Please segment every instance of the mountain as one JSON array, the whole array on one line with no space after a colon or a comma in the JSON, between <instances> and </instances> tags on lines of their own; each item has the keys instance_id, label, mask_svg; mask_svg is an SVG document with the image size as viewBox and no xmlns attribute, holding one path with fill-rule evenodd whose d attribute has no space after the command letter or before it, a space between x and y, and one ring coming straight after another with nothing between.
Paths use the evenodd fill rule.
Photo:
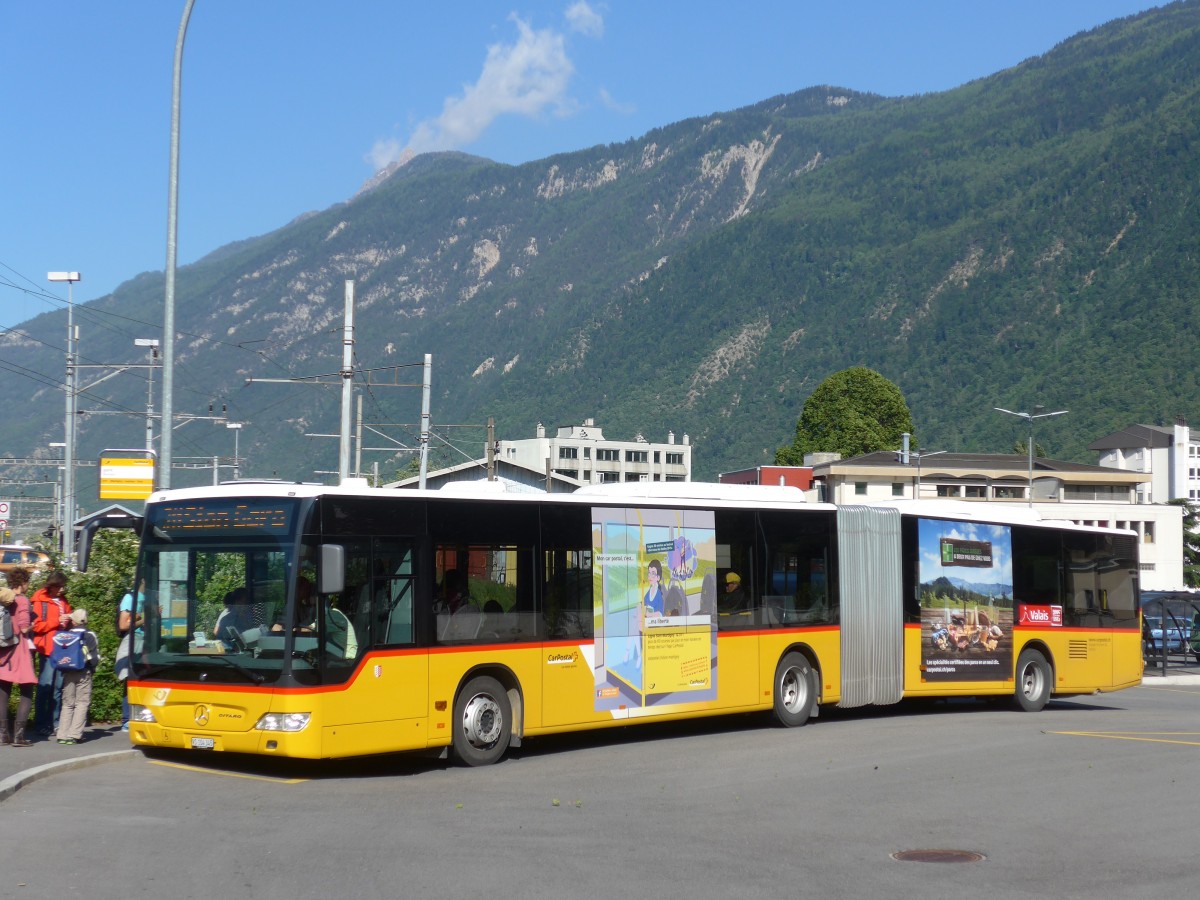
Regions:
<instances>
[{"instance_id":1,"label":"mountain","mask_svg":"<svg viewBox=\"0 0 1200 900\"><path fill-rule=\"evenodd\" d=\"M1071 414L1038 424L1037 442L1056 458L1095 461L1086 444L1133 421L1160 422L1195 415L1200 352L1197 188L1200 173L1200 3L1180 2L1089 31L1013 68L944 93L891 99L823 85L660 128L636 139L510 167L456 152L418 156L338 206L305 216L269 234L231 244L177 273L176 413L206 413L209 402L241 421L242 474L314 479L314 471L336 469L337 441L303 435L337 431L339 388L245 382L248 378L336 375L340 365L343 282L356 281L356 362L364 369L419 365L425 353L433 354L432 415L453 463L482 455L489 415L500 438L532 437L538 421L552 427L593 417L610 437L689 435L697 478L771 461L775 448L791 440L803 401L825 376L852 365L869 365L899 385L911 406L922 450L1002 451L1027 438L1024 424L992 409L1069 409ZM17 456L62 439L62 313L42 315L0 338L9 368L43 374L0 399L0 439ZM158 336L163 295L161 274L141 274L108 296L76 310L85 361L144 363L131 338ZM128 374L89 388L79 407L131 413L86 416L79 431L79 459L142 443L146 381ZM411 445L420 407L418 370L374 371L362 393L365 424ZM234 452L229 432L201 421L178 429L173 452L202 466ZM172 476L175 486L211 481L211 469ZM368 451L389 473L407 457ZM78 478L83 503L93 481L84 471Z\"/></svg>"}]
</instances>

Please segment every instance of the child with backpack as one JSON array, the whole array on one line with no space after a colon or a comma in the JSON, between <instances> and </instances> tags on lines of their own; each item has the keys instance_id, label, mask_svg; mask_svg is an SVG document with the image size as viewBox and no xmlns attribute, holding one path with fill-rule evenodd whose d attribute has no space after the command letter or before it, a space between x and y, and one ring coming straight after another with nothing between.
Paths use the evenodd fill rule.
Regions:
<instances>
[{"instance_id":1,"label":"child with backpack","mask_svg":"<svg viewBox=\"0 0 1200 900\"><path fill-rule=\"evenodd\" d=\"M93 674L99 661L98 643L95 634L87 629L87 610L77 608L70 613L71 628L53 636L50 660L62 677L62 708L56 737L59 744L70 745L78 743L82 738L91 698Z\"/></svg>"}]
</instances>

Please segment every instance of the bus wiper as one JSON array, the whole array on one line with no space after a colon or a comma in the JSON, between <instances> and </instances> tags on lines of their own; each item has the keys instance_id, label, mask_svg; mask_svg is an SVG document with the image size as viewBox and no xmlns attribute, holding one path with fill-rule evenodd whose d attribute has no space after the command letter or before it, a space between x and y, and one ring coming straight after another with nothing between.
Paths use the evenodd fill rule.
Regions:
<instances>
[{"instance_id":1,"label":"bus wiper","mask_svg":"<svg viewBox=\"0 0 1200 900\"><path fill-rule=\"evenodd\" d=\"M232 667L255 683L259 684L263 683L265 679L261 674L219 654L206 656L204 663L211 661L220 661Z\"/></svg>"},{"instance_id":2,"label":"bus wiper","mask_svg":"<svg viewBox=\"0 0 1200 900\"><path fill-rule=\"evenodd\" d=\"M214 654L206 656L202 662L198 660L182 660L176 662L151 666L142 671L135 671L136 678L148 678L160 673L182 669L191 670L201 668L210 661L218 660L232 667L256 684L260 684L265 681L264 676L232 660Z\"/></svg>"}]
</instances>

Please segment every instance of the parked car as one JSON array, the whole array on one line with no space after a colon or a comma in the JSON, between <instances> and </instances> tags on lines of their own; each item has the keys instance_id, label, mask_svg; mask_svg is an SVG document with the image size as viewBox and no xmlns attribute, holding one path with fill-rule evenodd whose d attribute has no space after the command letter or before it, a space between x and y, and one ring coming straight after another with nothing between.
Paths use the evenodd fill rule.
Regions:
<instances>
[{"instance_id":1,"label":"parked car","mask_svg":"<svg viewBox=\"0 0 1200 900\"><path fill-rule=\"evenodd\" d=\"M1166 650L1169 654L1191 649L1192 629L1190 622L1168 617L1165 633ZM1143 636L1147 651L1161 653L1163 647L1164 633L1162 617L1144 616Z\"/></svg>"},{"instance_id":2,"label":"parked car","mask_svg":"<svg viewBox=\"0 0 1200 900\"><path fill-rule=\"evenodd\" d=\"M36 575L49 566L51 559L47 553L24 546L0 545L0 574L6 574L14 568L23 567L30 569L31 574Z\"/></svg>"}]
</instances>

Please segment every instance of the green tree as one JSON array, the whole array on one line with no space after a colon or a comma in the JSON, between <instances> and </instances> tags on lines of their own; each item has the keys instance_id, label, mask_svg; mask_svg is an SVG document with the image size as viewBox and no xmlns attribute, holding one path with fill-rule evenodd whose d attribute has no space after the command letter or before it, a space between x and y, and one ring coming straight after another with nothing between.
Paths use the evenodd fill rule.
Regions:
<instances>
[{"instance_id":1,"label":"green tree","mask_svg":"<svg viewBox=\"0 0 1200 900\"><path fill-rule=\"evenodd\" d=\"M94 722L120 721L122 688L113 671L113 664L119 640L116 630L117 609L122 596L132 588L139 540L133 531L124 529L102 529L96 533L90 552L87 572L68 572L67 597L73 608L82 608L88 611L88 628L96 634L102 660L94 676L89 718Z\"/></svg>"},{"instance_id":2,"label":"green tree","mask_svg":"<svg viewBox=\"0 0 1200 900\"><path fill-rule=\"evenodd\" d=\"M899 449L902 433L913 433L911 413L900 389L882 375L866 367L858 366L834 373L825 379L806 400L797 426L794 443L776 451L776 464L802 466L805 454L817 452L833 452L850 457L881 450Z\"/></svg>"},{"instance_id":3,"label":"green tree","mask_svg":"<svg viewBox=\"0 0 1200 900\"><path fill-rule=\"evenodd\" d=\"M1168 502L1172 505L1180 506L1183 510L1183 574L1185 586L1193 588L1200 587L1200 511L1195 503L1185 498L1178 498Z\"/></svg>"}]
</instances>

